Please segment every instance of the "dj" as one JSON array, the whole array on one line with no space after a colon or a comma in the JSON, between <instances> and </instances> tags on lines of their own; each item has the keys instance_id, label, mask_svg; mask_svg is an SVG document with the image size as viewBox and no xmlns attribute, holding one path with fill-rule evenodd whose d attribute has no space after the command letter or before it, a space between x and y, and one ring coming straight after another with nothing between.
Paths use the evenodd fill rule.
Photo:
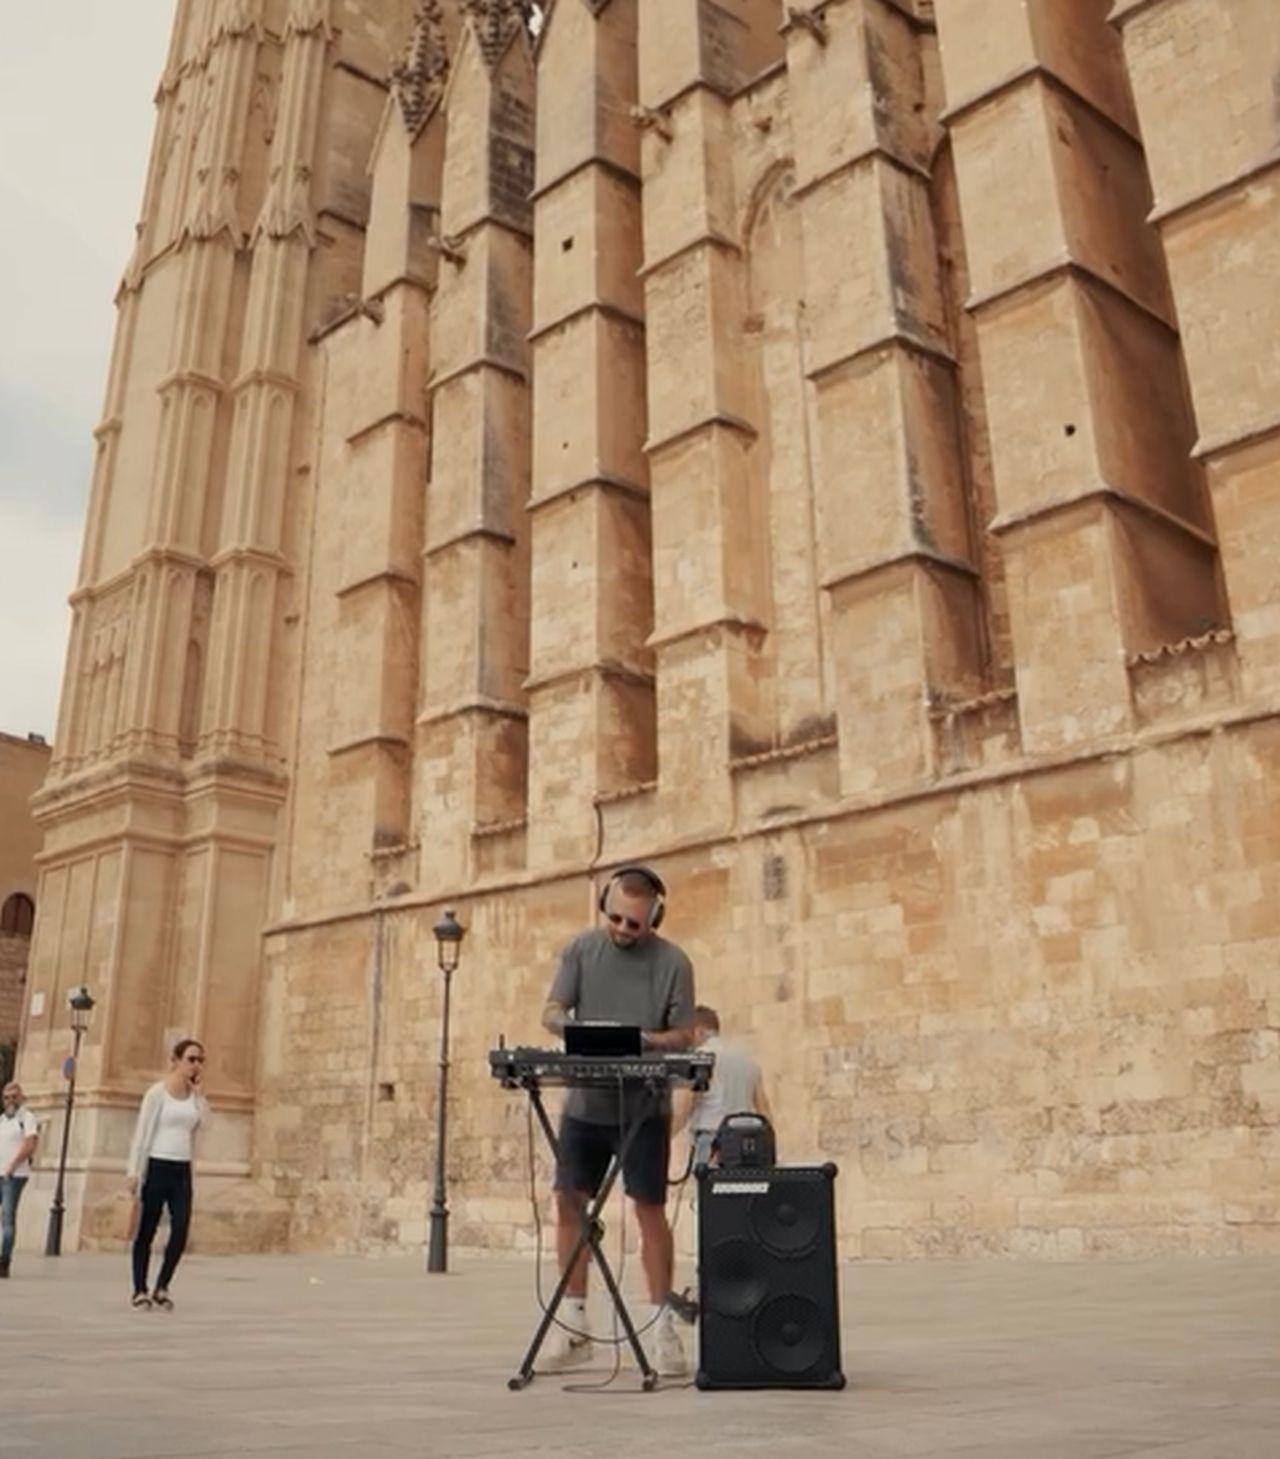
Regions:
<instances>
[{"instance_id":1,"label":"dj","mask_svg":"<svg viewBox=\"0 0 1280 1459\"><path fill-rule=\"evenodd\" d=\"M695 1003L692 966L684 951L656 934L665 910L663 881L648 867L628 866L616 872L602 890L599 904L608 925L581 933L564 951L543 1012L543 1026L559 1036L570 1019L615 1022L640 1027L645 1048L675 1052L690 1047ZM666 1101L639 1126L622 1169L624 1191L633 1201L640 1232L641 1257L651 1303L636 1325L646 1336L646 1349L657 1372L669 1376L687 1372L686 1360L666 1298L672 1286L673 1240L665 1209L671 1113ZM556 1174L557 1246L562 1272L580 1235L582 1211L600 1184L620 1141L620 1127L638 1111L635 1101L654 1098L643 1090L623 1094L601 1089L573 1089L567 1096L559 1137L560 1159ZM569 1332L561 1328L552 1359L560 1367L590 1360L592 1344L586 1332L587 1252L582 1252L571 1275L562 1309Z\"/></svg>"}]
</instances>

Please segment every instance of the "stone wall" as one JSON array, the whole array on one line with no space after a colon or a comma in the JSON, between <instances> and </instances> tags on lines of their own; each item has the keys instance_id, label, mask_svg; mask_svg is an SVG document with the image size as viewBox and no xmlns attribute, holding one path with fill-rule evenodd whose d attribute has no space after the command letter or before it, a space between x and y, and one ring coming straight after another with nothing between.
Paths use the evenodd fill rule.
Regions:
<instances>
[{"instance_id":1,"label":"stone wall","mask_svg":"<svg viewBox=\"0 0 1280 1459\"><path fill-rule=\"evenodd\" d=\"M842 1249L848 1256L1129 1256L1160 1250L1223 1254L1280 1250L1280 1214L1267 1190L1280 1149L1280 1006L1274 969L1280 951L1279 726L1269 723L1154 736L1107 756L1068 757L1035 770L975 772L958 785L823 817L793 817L741 840L712 842L657 861L672 890L668 930L695 958L698 993L757 1048L787 1160L835 1159ZM263 1180L294 1203L297 1244L362 1248L423 1240L433 1128L440 982L430 930L437 908L407 905L375 916L271 935L265 1003L272 1039L262 1093L258 1144ZM538 1017L560 944L586 920L592 882L581 874L530 887L500 885L458 903L468 934L455 984L450 1153L454 1241L474 1246L532 1245L524 1101L489 1080L484 1054L498 1040L539 1043Z\"/></svg>"}]
</instances>

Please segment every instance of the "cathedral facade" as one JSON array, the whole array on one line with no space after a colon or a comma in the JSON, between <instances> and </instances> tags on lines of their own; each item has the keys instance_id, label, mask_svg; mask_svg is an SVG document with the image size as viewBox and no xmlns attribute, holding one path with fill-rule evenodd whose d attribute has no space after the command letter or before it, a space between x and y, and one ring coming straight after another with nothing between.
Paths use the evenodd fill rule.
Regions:
<instances>
[{"instance_id":1,"label":"cathedral facade","mask_svg":"<svg viewBox=\"0 0 1280 1459\"><path fill-rule=\"evenodd\" d=\"M60 1100L67 989L85 983L99 1002L80 1065L68 1229L90 1244L106 1232L139 1094L176 1036L204 1039L216 1122L203 1151L196 1234L209 1248L364 1249L420 1244L426 1227L442 994L431 927L448 906L468 930L452 997L449 1175L454 1242L511 1249L531 1241L523 1110L489 1080L484 1053L499 1040L533 1042L558 949L587 922L611 867L648 861L671 887L666 931L693 956L700 996L761 1055L784 1158L837 1161L841 1243L847 1256L1083 1255L1280 1250L1280 120L1280 42L1268 0L205 0L179 0L134 253L123 274L52 764L35 806L44 837L19 1073L35 1106Z\"/></svg>"}]
</instances>

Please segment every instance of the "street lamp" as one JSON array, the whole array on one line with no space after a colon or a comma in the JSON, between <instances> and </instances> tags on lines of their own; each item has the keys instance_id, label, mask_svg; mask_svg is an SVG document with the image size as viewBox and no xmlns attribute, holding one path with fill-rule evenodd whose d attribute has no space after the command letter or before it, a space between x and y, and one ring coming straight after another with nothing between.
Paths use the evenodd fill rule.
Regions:
<instances>
[{"instance_id":1,"label":"street lamp","mask_svg":"<svg viewBox=\"0 0 1280 1459\"><path fill-rule=\"evenodd\" d=\"M82 1038L88 1027L95 1001L85 986L80 986L71 990L68 996L70 1026L74 1036L73 1054L63 1063L63 1074L67 1081L61 1149L55 1191L49 1215L45 1252L46 1256L60 1256L63 1224L65 1175L71 1122L74 1103L78 1058Z\"/></svg>"},{"instance_id":2,"label":"street lamp","mask_svg":"<svg viewBox=\"0 0 1280 1459\"><path fill-rule=\"evenodd\" d=\"M438 966L444 978L441 1026L434 1189L430 1218L427 1269L428 1273L444 1273L447 1269L447 1241L448 1211L446 1203L446 1118L451 976L458 965L461 945L465 932L450 908L432 930L436 939Z\"/></svg>"}]
</instances>

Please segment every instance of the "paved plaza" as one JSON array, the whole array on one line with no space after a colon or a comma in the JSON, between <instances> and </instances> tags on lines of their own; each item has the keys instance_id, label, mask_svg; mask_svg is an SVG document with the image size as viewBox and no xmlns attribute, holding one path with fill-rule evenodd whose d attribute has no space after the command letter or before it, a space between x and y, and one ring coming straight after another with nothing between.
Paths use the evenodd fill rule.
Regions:
<instances>
[{"instance_id":1,"label":"paved plaza","mask_svg":"<svg viewBox=\"0 0 1280 1459\"><path fill-rule=\"evenodd\" d=\"M604 1380L610 1368L540 1378L523 1393L505 1387L533 1325L532 1262L462 1256L447 1277L427 1277L414 1258L190 1257L179 1274L174 1315L128 1310L124 1255L76 1255L53 1260L22 1254L0 1297L0 1459L203 1459L208 1456L335 1459L340 1456L518 1456L855 1455L862 1459L934 1456L975 1459L1270 1459L1280 1454L1280 1260L1170 1260L1106 1264L863 1264L843 1269L843 1329L848 1387L843 1393L703 1393L683 1384L643 1394L632 1369L599 1394L565 1392L565 1384Z\"/></svg>"}]
</instances>

